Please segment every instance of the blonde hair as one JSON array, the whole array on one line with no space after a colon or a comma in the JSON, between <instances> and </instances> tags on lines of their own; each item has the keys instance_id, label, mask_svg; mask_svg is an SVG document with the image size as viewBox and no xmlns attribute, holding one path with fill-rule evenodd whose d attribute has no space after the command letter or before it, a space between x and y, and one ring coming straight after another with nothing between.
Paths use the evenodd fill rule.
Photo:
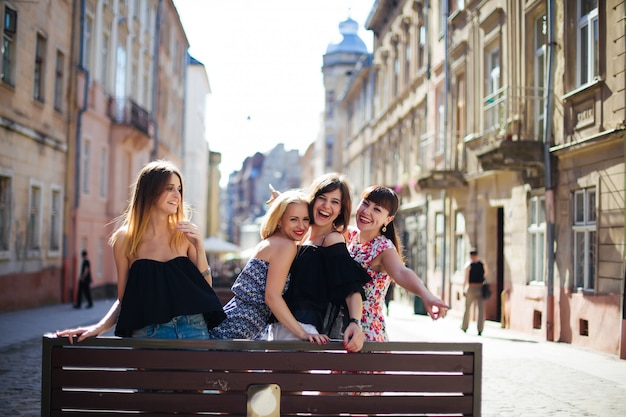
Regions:
<instances>
[{"instance_id":1,"label":"blonde hair","mask_svg":"<svg viewBox=\"0 0 626 417\"><path fill-rule=\"evenodd\" d=\"M288 191L281 193L277 198L273 200L269 209L266 214L260 227L260 234L262 239L265 239L275 233L281 218L290 204L297 203L301 203L308 207L308 196L299 190L288 190Z\"/></svg>"},{"instance_id":2,"label":"blonde hair","mask_svg":"<svg viewBox=\"0 0 626 417\"><path fill-rule=\"evenodd\" d=\"M133 194L125 211L117 220L119 226L109 240L110 246L114 245L121 230L126 232L123 250L129 258L136 258L138 247L146 231L152 211L158 199L166 188L172 175L176 175L179 179L181 184L181 203L178 207L176 213L169 215L167 221L173 231L169 246L177 247L183 244L185 238L184 234L175 228L178 221L187 220L189 213L188 207L184 202L183 195L183 180L182 175L176 166L168 160L156 160L145 165L139 173L135 182Z\"/></svg>"}]
</instances>

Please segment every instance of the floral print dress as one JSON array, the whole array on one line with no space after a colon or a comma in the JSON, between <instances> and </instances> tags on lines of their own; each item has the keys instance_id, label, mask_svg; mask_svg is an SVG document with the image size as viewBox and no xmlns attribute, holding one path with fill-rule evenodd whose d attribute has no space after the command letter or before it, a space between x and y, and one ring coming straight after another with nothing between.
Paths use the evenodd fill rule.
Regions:
<instances>
[{"instance_id":1,"label":"floral print dress","mask_svg":"<svg viewBox=\"0 0 626 417\"><path fill-rule=\"evenodd\" d=\"M363 302L363 312L361 322L366 341L388 341L384 316L384 308L385 296L391 282L391 278L387 273L376 271L371 266L375 258L384 251L390 249L396 250L394 244L385 236L381 235L368 242L362 244L358 242L358 230L351 230L349 233L349 240L348 249L350 254L367 272L371 279L364 287L365 299Z\"/></svg>"}]
</instances>

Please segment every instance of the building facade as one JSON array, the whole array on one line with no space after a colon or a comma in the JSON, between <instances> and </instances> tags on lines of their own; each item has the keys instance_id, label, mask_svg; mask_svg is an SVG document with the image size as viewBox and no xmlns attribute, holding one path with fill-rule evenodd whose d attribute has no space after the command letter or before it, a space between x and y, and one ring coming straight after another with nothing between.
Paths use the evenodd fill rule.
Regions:
<instances>
[{"instance_id":1,"label":"building facade","mask_svg":"<svg viewBox=\"0 0 626 417\"><path fill-rule=\"evenodd\" d=\"M401 195L401 210L397 216L408 263L429 286L458 312L464 311L463 272L470 249L477 249L490 268L488 280L498 293L487 302L487 318L512 329L625 357L624 322L624 149L626 112L624 27L614 23L624 19L624 1L474 1L376 1L365 26L375 33L372 60L356 73L336 104L346 116L342 128L343 166L358 191L373 182L391 186Z\"/></svg>"},{"instance_id":2,"label":"building facade","mask_svg":"<svg viewBox=\"0 0 626 417\"><path fill-rule=\"evenodd\" d=\"M210 236L207 229L208 217L209 174L210 170L209 147L207 142L205 121L206 117L206 103L210 90L209 80L204 65L189 55L187 67L185 103L185 122L183 159L182 169L185 183L185 199L190 206L192 213L192 220L200 229L204 237Z\"/></svg>"},{"instance_id":3,"label":"building facade","mask_svg":"<svg viewBox=\"0 0 626 417\"><path fill-rule=\"evenodd\" d=\"M72 52L71 40L72 12L71 2L53 0L52 7L41 7L38 3L9 1L1 1L0 8L3 17L2 34L2 68L0 78L0 311L32 307L61 298L64 263L64 202L70 195L66 185L66 164L68 153L68 125L71 109L67 104Z\"/></svg>"},{"instance_id":4,"label":"building facade","mask_svg":"<svg viewBox=\"0 0 626 417\"><path fill-rule=\"evenodd\" d=\"M107 242L116 225L114 220L125 210L137 174L143 165L152 159L168 159L180 167L182 162L183 127L185 79L188 43L173 3L167 0L82 0L74 3L74 24L76 28L75 53L77 71L73 78L74 92L71 96L70 106L74 109L74 122L70 126L70 150L68 154L68 186L74 192L68 206L67 239L67 270L64 286L71 299L76 288L79 253L85 248L90 254L93 271L93 287L105 289L109 297L116 294L116 278L112 253Z\"/></svg>"},{"instance_id":5,"label":"building facade","mask_svg":"<svg viewBox=\"0 0 626 417\"><path fill-rule=\"evenodd\" d=\"M329 171L339 172L342 168L344 147L341 138L342 121L346 117L342 112L342 108L335 106L336 102L340 101L340 97L359 62L369 59L369 54L365 44L358 35L358 23L349 18L339 24L339 31L343 39L337 44L329 44L323 58L322 70L325 93L325 106L323 118L322 134L315 144L317 152L314 169L316 173L315 177Z\"/></svg>"},{"instance_id":6,"label":"building facade","mask_svg":"<svg viewBox=\"0 0 626 417\"><path fill-rule=\"evenodd\" d=\"M258 152L244 160L241 169L232 173L229 178L226 193L229 228L226 235L229 240L240 246L244 250L255 246L260 240L258 232L246 232L246 236L253 236L253 240L242 241L243 230L253 228L258 231L258 219L264 215L267 209L266 203L270 197L270 184L276 189L281 191L300 187L301 179L300 156L298 150L286 150L284 144L280 143L266 153Z\"/></svg>"},{"instance_id":7,"label":"building facade","mask_svg":"<svg viewBox=\"0 0 626 417\"><path fill-rule=\"evenodd\" d=\"M117 219L126 207L136 175L144 164L153 159L168 159L182 168L185 125L205 124L196 120L184 121L188 42L172 0L81 0L73 2L54 0L46 4L6 0L1 2L3 16L2 77L0 84L0 140L2 144L0 165L0 311L17 309L73 300L76 291L81 250L87 250L91 260L94 296L117 294L113 257L108 241ZM197 187L207 190L208 170ZM198 164L209 165L208 148L204 160Z\"/></svg>"}]
</instances>

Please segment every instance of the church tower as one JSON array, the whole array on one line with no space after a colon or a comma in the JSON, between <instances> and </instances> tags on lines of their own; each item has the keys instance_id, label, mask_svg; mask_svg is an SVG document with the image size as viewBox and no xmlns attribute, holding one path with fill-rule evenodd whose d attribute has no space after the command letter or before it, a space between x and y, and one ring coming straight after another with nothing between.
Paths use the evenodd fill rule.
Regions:
<instances>
[{"instance_id":1,"label":"church tower","mask_svg":"<svg viewBox=\"0 0 626 417\"><path fill-rule=\"evenodd\" d=\"M347 87L356 68L360 67L359 63L369 59L370 54L364 42L358 35L359 24L354 20L349 18L339 24L339 30L343 38L339 43L329 45L323 57L323 64L322 69L325 94L325 105L323 119L323 134L318 138L317 153L322 157L317 160L323 165L322 172L342 171L343 136L340 130L344 123L346 115L342 114L342 110L336 105Z\"/></svg>"}]
</instances>

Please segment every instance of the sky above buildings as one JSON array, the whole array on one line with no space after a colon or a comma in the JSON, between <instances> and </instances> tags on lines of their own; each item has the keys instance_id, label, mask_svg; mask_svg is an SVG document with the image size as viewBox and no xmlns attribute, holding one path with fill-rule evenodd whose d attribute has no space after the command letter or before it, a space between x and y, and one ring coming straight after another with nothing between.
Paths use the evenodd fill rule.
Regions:
<instances>
[{"instance_id":1,"label":"sky above buildings","mask_svg":"<svg viewBox=\"0 0 626 417\"><path fill-rule=\"evenodd\" d=\"M323 56L329 44L341 42L338 24L350 17L359 23L359 34L371 52L373 35L363 27L375 0L243 0L231 1L209 0L174 0L190 45L189 53L205 65L212 91L207 100L207 138L211 150L222 153L222 184L226 183L231 172L239 169L244 159L258 151L266 152L279 143L284 143L287 149L298 149L302 154L318 135L324 103L324 93L321 69Z\"/></svg>"}]
</instances>

